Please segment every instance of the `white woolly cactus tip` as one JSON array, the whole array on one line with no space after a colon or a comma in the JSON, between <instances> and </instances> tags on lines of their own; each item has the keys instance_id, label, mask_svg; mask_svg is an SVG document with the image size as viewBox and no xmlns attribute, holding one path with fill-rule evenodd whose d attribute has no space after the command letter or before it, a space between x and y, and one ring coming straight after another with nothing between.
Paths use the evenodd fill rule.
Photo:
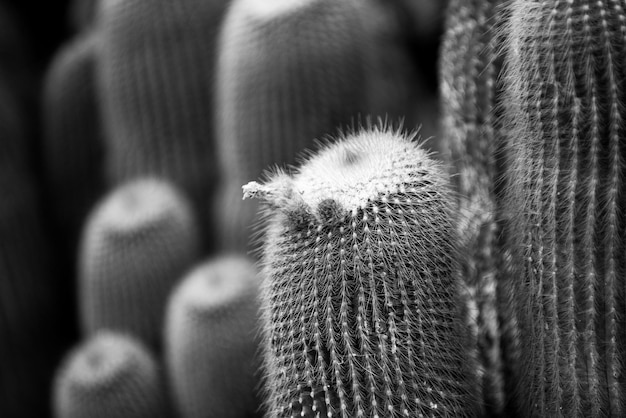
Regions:
<instances>
[{"instance_id":1,"label":"white woolly cactus tip","mask_svg":"<svg viewBox=\"0 0 626 418\"><path fill-rule=\"evenodd\" d=\"M210 312L224 308L229 308L250 293L257 285L257 273L253 264L243 257L233 255L222 258L217 261L210 261L202 264L196 268L184 279L176 293L176 298L185 301L186 305L195 311L204 312Z\"/></svg>"},{"instance_id":2,"label":"white woolly cactus tip","mask_svg":"<svg viewBox=\"0 0 626 418\"><path fill-rule=\"evenodd\" d=\"M319 3L319 0L241 0L239 3L249 16L259 19L270 20L282 14L286 14L303 8L310 4Z\"/></svg>"},{"instance_id":3,"label":"white woolly cactus tip","mask_svg":"<svg viewBox=\"0 0 626 418\"><path fill-rule=\"evenodd\" d=\"M167 181L151 178L143 178L126 183L114 191L102 202L95 217L100 220L102 228L113 235L120 234L126 234L150 229L176 214L176 218L182 217L187 218L191 216L187 211L186 205L179 204L184 200L174 188Z\"/></svg>"},{"instance_id":4,"label":"white woolly cactus tip","mask_svg":"<svg viewBox=\"0 0 626 418\"><path fill-rule=\"evenodd\" d=\"M293 176L280 172L263 185L253 182L243 186L244 198L259 198L276 207L288 212L295 209L304 209L309 213L317 213L323 219L336 213L355 212L366 207L369 202L385 195L410 192L405 188L433 178L427 175L431 169L437 169L437 163L430 158L428 152L423 149L414 141L414 137L383 127L372 127L339 139L336 143L326 145L315 155L309 158ZM328 202L334 201L333 207L337 210L329 211Z\"/></svg>"}]
</instances>

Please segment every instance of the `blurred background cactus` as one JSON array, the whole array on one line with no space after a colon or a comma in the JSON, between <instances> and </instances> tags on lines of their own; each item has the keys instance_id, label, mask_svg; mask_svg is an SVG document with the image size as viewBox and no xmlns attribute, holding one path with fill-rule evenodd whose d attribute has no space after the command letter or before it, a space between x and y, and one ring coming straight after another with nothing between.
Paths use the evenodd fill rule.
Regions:
<instances>
[{"instance_id":1,"label":"blurred background cactus","mask_svg":"<svg viewBox=\"0 0 626 418\"><path fill-rule=\"evenodd\" d=\"M60 0L52 2L0 0L0 417L93 416L305 416L622 416L626 414L624 250L624 98L626 19L624 0L176 0ZM267 215L260 216L256 199L240 200L243 183L268 180L245 189L269 202Z\"/></svg>"}]
</instances>

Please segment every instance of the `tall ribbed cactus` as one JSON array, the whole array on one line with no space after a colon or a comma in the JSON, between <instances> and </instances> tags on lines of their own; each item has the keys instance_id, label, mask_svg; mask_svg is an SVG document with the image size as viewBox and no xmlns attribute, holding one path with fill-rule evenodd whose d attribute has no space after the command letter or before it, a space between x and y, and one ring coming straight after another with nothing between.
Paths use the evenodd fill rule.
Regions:
<instances>
[{"instance_id":1,"label":"tall ribbed cactus","mask_svg":"<svg viewBox=\"0 0 626 418\"><path fill-rule=\"evenodd\" d=\"M166 357L172 392L181 417L187 418L213 416L238 418L251 415L259 409L260 403L254 392L258 389L258 300L259 278L255 267L244 257L227 256L203 263L190 272L173 293L169 301L165 335Z\"/></svg>"},{"instance_id":2,"label":"tall ribbed cactus","mask_svg":"<svg viewBox=\"0 0 626 418\"><path fill-rule=\"evenodd\" d=\"M240 185L251 178L257 178L272 164L293 164L297 155L313 145L313 141L356 122L359 117L374 114L384 116L386 112L393 118L404 114L410 89L407 83L409 64L398 45L393 44L396 27L388 11L371 0L303 0L295 1L235 0L227 15L220 38L217 77L217 123L218 143L225 180L220 198L216 200L220 217L220 239L226 248L239 250L249 248L250 228L253 224L258 206L254 201L241 202Z\"/></svg>"},{"instance_id":3,"label":"tall ribbed cactus","mask_svg":"<svg viewBox=\"0 0 626 418\"><path fill-rule=\"evenodd\" d=\"M108 175L111 182L118 183L138 175L155 175L170 180L188 196L202 215L199 220L205 230L204 220L209 218L207 212L217 173L213 136L213 91L216 38L228 0L104 0L99 8L98 21L102 45L97 68L103 117L106 130L108 159Z\"/></svg>"},{"instance_id":4,"label":"tall ribbed cactus","mask_svg":"<svg viewBox=\"0 0 626 418\"><path fill-rule=\"evenodd\" d=\"M458 210L460 214L459 231L462 241L461 247L463 276L470 289L469 295L478 308L477 327L481 358L485 371L485 401L492 412L499 413L505 404L500 349L500 329L497 311L497 296L496 273L499 266L497 244L499 233L495 220L497 183L500 169L496 159L499 143L498 106L499 94L497 81L500 73L501 61L499 54L501 39L499 30L504 18L498 8L502 1L496 0L450 0L445 23L445 34L442 41L440 62L441 124L442 141L448 141L448 148L444 154L449 159L455 185L459 198ZM503 330L510 334L509 328Z\"/></svg>"},{"instance_id":5,"label":"tall ribbed cactus","mask_svg":"<svg viewBox=\"0 0 626 418\"><path fill-rule=\"evenodd\" d=\"M87 334L102 329L120 330L136 335L151 347L159 346L167 298L170 291L199 255L198 233L195 220L187 202L169 183L151 179L140 179L123 185L113 191L95 208L86 224L81 247L79 277L79 300L83 329Z\"/></svg>"},{"instance_id":6,"label":"tall ribbed cactus","mask_svg":"<svg viewBox=\"0 0 626 418\"><path fill-rule=\"evenodd\" d=\"M43 100L45 173L49 195L53 204L52 210L57 224L58 235L64 239L69 251L75 252L81 229L90 208L104 192L104 153L102 141L102 134L95 82L95 62L98 45L98 34L94 31L86 31L61 48L50 65L45 81Z\"/></svg>"},{"instance_id":7,"label":"tall ribbed cactus","mask_svg":"<svg viewBox=\"0 0 626 418\"><path fill-rule=\"evenodd\" d=\"M263 270L262 307L268 416L309 416L321 410L330 416L357 417L478 416L480 384L468 331L462 315L461 284L458 268L458 238L455 225L454 198L443 169L410 139L384 129L372 128L328 146L312 157L293 175L277 174L265 185L251 183L244 188L245 196L262 198L266 201L268 220L262 258Z\"/></svg>"},{"instance_id":8,"label":"tall ribbed cactus","mask_svg":"<svg viewBox=\"0 0 626 418\"><path fill-rule=\"evenodd\" d=\"M158 366L152 355L141 343L126 335L108 332L100 332L93 336L69 353L58 370L54 385L53 407L56 418L155 418L168 416L166 399Z\"/></svg>"},{"instance_id":9,"label":"tall ribbed cactus","mask_svg":"<svg viewBox=\"0 0 626 418\"><path fill-rule=\"evenodd\" d=\"M528 416L626 416L626 294L624 288L626 233L624 213L626 209L626 147L625 143L626 63L626 3L615 0L554 1L514 1L507 30L506 121L510 130L506 143L507 159L512 163L507 178L506 201L511 237L509 244L514 274L506 278L518 318L521 335L521 361L516 364L518 405Z\"/></svg>"}]
</instances>

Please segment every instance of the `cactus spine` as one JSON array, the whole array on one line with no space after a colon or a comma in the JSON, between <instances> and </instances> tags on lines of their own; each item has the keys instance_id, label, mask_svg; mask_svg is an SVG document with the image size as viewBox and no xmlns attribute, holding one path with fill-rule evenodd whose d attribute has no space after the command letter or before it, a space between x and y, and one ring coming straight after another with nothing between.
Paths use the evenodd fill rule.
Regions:
<instances>
[{"instance_id":1,"label":"cactus spine","mask_svg":"<svg viewBox=\"0 0 626 418\"><path fill-rule=\"evenodd\" d=\"M58 371L55 381L53 404L55 416L59 418L111 418L115 417L134 418L154 418L167 416L165 411L166 403L158 367L150 352L145 349L139 342L126 335L108 332L100 332L70 352Z\"/></svg>"},{"instance_id":2,"label":"cactus spine","mask_svg":"<svg viewBox=\"0 0 626 418\"><path fill-rule=\"evenodd\" d=\"M626 375L624 371L626 339L625 298L623 276L626 269L624 212L625 204L624 162L626 157L624 112L626 67L623 58L626 53L626 17L623 1L517 1L512 3L508 28L506 87L507 118L510 134L507 138L507 158L511 163L506 191L506 208L511 213L510 226L513 238L510 243L514 273L508 280L509 292L518 300L517 309L522 336L522 358L517 367L519 409L536 416L623 416L626 412Z\"/></svg>"},{"instance_id":3,"label":"cactus spine","mask_svg":"<svg viewBox=\"0 0 626 418\"><path fill-rule=\"evenodd\" d=\"M268 416L296 416L323 411L329 416L355 417L374 416L477 416L480 410L478 397L479 387L468 331L462 317L453 196L442 168L409 138L383 128L371 128L328 146L307 161L294 175L278 174L266 185L251 183L244 187L246 197L259 197L267 201L268 220L262 259L263 269L262 304Z\"/></svg>"},{"instance_id":4,"label":"cactus spine","mask_svg":"<svg viewBox=\"0 0 626 418\"><path fill-rule=\"evenodd\" d=\"M259 278L255 267L244 257L225 256L199 265L186 276L170 297L166 325L166 357L172 390L181 416L187 418L211 416L228 417L238 417L249 416L259 408L259 402L254 395L257 388L258 350L257 334Z\"/></svg>"},{"instance_id":5,"label":"cactus spine","mask_svg":"<svg viewBox=\"0 0 626 418\"><path fill-rule=\"evenodd\" d=\"M355 122L359 116L397 114L405 108L404 96L409 90L398 72L407 68L398 62L401 51L390 61L381 58L394 48L381 43L393 25L381 18L385 14L371 0L310 0L290 1L234 0L226 17L220 38L217 77L217 125L219 151L225 176L220 198L216 200L221 221L220 238L226 248L240 250L249 249L250 231L259 207L255 201L241 201L240 185L251 178L258 178L266 168L274 164L293 164L297 155L313 145L313 141Z\"/></svg>"},{"instance_id":6,"label":"cactus spine","mask_svg":"<svg viewBox=\"0 0 626 418\"><path fill-rule=\"evenodd\" d=\"M134 334L150 347L157 347L161 339L162 326L167 297L172 288L198 256L199 248L195 220L187 202L169 183L152 179L140 179L123 185L116 189L94 209L85 228L81 250L79 275L81 319L84 331L88 334L100 329L114 329Z\"/></svg>"}]
</instances>

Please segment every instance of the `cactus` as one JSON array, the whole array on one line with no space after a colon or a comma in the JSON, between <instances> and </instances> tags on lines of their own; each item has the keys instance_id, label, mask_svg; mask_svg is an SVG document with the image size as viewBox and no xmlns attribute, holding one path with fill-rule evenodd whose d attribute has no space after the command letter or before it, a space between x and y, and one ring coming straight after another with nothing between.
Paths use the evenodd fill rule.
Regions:
<instances>
[{"instance_id":1,"label":"cactus","mask_svg":"<svg viewBox=\"0 0 626 418\"><path fill-rule=\"evenodd\" d=\"M624 371L626 339L625 295L622 275L626 272L624 210L625 182L624 111L626 66L623 60L626 49L626 15L622 1L546 1L542 2L516 1L511 6L507 34L506 107L505 119L510 130L506 138L507 159L510 163L505 199L511 237L509 244L513 273L505 283L515 302L521 337L521 361L515 365L518 408L529 416L624 416L626 412L626 375Z\"/></svg>"},{"instance_id":2,"label":"cactus","mask_svg":"<svg viewBox=\"0 0 626 418\"><path fill-rule=\"evenodd\" d=\"M220 221L219 238L225 248L231 250L250 250L251 230L259 207L256 201L241 201L240 185L251 178L257 178L272 164L293 164L297 155L313 145L313 141L355 122L360 116L389 114L391 119L404 114L409 93L408 78L409 64L401 49L393 43L395 26L389 11L370 0L304 0L294 1L234 0L226 17L220 38L217 71L217 141L225 180L216 203Z\"/></svg>"},{"instance_id":3,"label":"cactus","mask_svg":"<svg viewBox=\"0 0 626 418\"><path fill-rule=\"evenodd\" d=\"M166 416L167 405L158 366L152 355L141 343L126 335L105 331L96 334L69 353L59 368L54 383L53 407L56 418L113 418L117 417L132 418L154 418Z\"/></svg>"},{"instance_id":4,"label":"cactus","mask_svg":"<svg viewBox=\"0 0 626 418\"><path fill-rule=\"evenodd\" d=\"M258 360L257 354L258 290L259 278L255 268L246 258L235 256L227 256L200 264L184 279L170 297L166 325L166 357L171 385L180 416L188 418L205 416L236 417L249 416L257 410L260 403L255 394L258 384L257 378Z\"/></svg>"},{"instance_id":5,"label":"cactus","mask_svg":"<svg viewBox=\"0 0 626 418\"><path fill-rule=\"evenodd\" d=\"M449 142L444 156L449 160L455 187L459 197L457 210L462 214L458 232L461 238L462 267L464 278L470 289L468 295L478 310L477 335L481 358L484 369L484 401L491 413L501 414L505 405L504 372L500 349L500 332L509 336L515 333L512 320L501 327L497 311L508 312L507 303L498 306L498 272L504 269L499 250L501 231L495 217L498 206L496 196L499 190L497 181L503 168L497 162L500 133L498 101L501 97L497 81L501 70L500 50L502 42L501 29L505 17L499 10L500 0L450 0L447 11L440 63L441 121L442 137ZM507 361L514 361L514 351L509 349Z\"/></svg>"},{"instance_id":6,"label":"cactus","mask_svg":"<svg viewBox=\"0 0 626 418\"><path fill-rule=\"evenodd\" d=\"M170 180L188 196L201 216L199 221L205 237L209 236L209 226L205 225L211 194L217 177L213 136L212 104L216 37L228 0L181 0L174 2L167 0L105 0L99 8L98 20L102 46L98 59L97 73L109 158L107 164L107 177L114 185L139 175L154 175Z\"/></svg>"},{"instance_id":7,"label":"cactus","mask_svg":"<svg viewBox=\"0 0 626 418\"><path fill-rule=\"evenodd\" d=\"M268 218L262 258L263 276L261 299L268 416L296 416L323 411L329 416L357 417L372 416L477 416L480 412L480 384L461 298L453 195L443 168L410 138L379 125L348 136L311 157L294 175L279 173L263 186L253 182L244 187L244 197L264 198Z\"/></svg>"},{"instance_id":8,"label":"cactus","mask_svg":"<svg viewBox=\"0 0 626 418\"><path fill-rule=\"evenodd\" d=\"M43 97L44 137L44 154L46 169L47 190L52 197L53 210L58 230L62 231L60 237L66 241L65 245L73 254L76 249L82 226L91 207L104 192L104 152L102 144L102 135L95 83L95 56L98 46L98 37L95 31L86 31L64 46L58 51L47 72Z\"/></svg>"},{"instance_id":9,"label":"cactus","mask_svg":"<svg viewBox=\"0 0 626 418\"><path fill-rule=\"evenodd\" d=\"M81 245L79 277L79 300L83 330L89 334L101 329L114 329L134 334L150 347L158 349L161 335L167 297L172 288L198 256L199 248L195 219L186 200L170 184L160 180L146 178L127 183L114 190L93 210L86 225Z\"/></svg>"}]
</instances>

